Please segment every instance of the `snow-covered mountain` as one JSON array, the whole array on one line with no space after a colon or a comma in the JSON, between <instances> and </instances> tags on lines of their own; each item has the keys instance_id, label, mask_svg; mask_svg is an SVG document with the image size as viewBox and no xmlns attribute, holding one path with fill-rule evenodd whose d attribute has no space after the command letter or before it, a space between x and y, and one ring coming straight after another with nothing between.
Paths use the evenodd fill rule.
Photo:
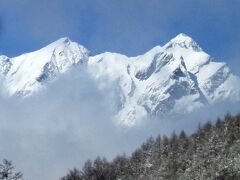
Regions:
<instances>
[{"instance_id":1,"label":"snow-covered mountain","mask_svg":"<svg viewBox=\"0 0 240 180\"><path fill-rule=\"evenodd\" d=\"M27 96L32 95L40 90L56 78L59 74L63 74L69 70L74 66L84 66L91 76L97 80L101 81L101 85L114 84L116 97L114 102L117 106L116 121L129 126L135 125L140 120L150 116L162 116L170 114L188 113L207 104L212 104L219 101L227 100L240 101L240 78L232 74L226 63L216 61L209 55L203 51L193 39L184 34L180 34L163 46L157 46L144 54L136 57L130 57L120 54L107 52L99 55L91 56L88 50L81 45L71 41L67 38L62 38L55 42L37 51L12 58L4 56L0 56L0 71L2 82L2 89L6 91L9 95L16 95Z\"/></svg>"},{"instance_id":2,"label":"snow-covered mountain","mask_svg":"<svg viewBox=\"0 0 240 180\"><path fill-rule=\"evenodd\" d=\"M9 95L20 95L25 96L30 95L38 91L43 88L46 82L53 80L57 75L63 73L67 71L74 66L78 64L86 64L88 59L89 53L87 49L80 45L74 42L72 42L67 38L62 38L37 51L21 55L17 57L11 58L4 56L0 56L0 72L3 77L3 87Z\"/></svg>"}]
</instances>

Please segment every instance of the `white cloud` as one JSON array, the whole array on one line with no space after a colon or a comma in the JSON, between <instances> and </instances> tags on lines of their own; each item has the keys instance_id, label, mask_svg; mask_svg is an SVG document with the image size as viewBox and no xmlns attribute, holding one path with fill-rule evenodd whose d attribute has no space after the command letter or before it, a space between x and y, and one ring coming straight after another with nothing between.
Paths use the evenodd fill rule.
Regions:
<instances>
[{"instance_id":1,"label":"white cloud","mask_svg":"<svg viewBox=\"0 0 240 180\"><path fill-rule=\"evenodd\" d=\"M111 118L112 114L111 105L111 99L107 96L111 93L111 87L100 91L97 87L98 82L91 79L89 75L85 72L79 73L83 70L76 69L55 82L44 92L36 96L25 99L1 97L0 106L0 112L1 116L0 121L0 158L7 158L13 161L17 168L23 171L27 179L41 180L44 179L57 179L66 173L69 168L80 167L89 158L93 159L98 155L111 158L124 152L129 153L132 151L151 135L162 134L169 134L175 129L177 132L184 128L188 132L193 132L196 128L199 122L203 122L207 120L215 119L217 115L223 115L228 107L232 107L232 111L236 112L238 106L222 105L217 108L207 108L195 114L179 118L166 119L150 120L134 128L127 129L122 127L116 127L112 122Z\"/></svg>"}]
</instances>

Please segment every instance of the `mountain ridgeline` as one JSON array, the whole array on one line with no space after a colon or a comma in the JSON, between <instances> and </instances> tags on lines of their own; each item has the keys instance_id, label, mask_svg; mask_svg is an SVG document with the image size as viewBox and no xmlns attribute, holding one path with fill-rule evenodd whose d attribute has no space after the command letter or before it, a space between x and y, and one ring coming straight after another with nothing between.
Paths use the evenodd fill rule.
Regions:
<instances>
[{"instance_id":1,"label":"mountain ridgeline","mask_svg":"<svg viewBox=\"0 0 240 180\"><path fill-rule=\"evenodd\" d=\"M99 83L99 87L109 89L109 86L113 87L114 100L113 103L116 123L128 126L134 126L144 119L149 119L149 117L157 117L181 114L187 114L206 106L207 105L214 105L219 102L228 101L240 102L240 78L232 73L226 63L218 61L203 51L197 43L190 37L184 34L180 34L162 46L156 46L144 54L134 57L129 57L121 54L109 52L96 55L92 55L89 50L77 43L72 41L68 38L62 38L35 52L27 53L17 57L10 58L6 56L0 56L0 65L1 91L10 96L17 95L23 97L33 96L47 87L52 82L65 74L75 67L80 74L83 69L91 79ZM82 82L75 82L80 84Z\"/></svg>"},{"instance_id":2,"label":"mountain ridgeline","mask_svg":"<svg viewBox=\"0 0 240 180\"><path fill-rule=\"evenodd\" d=\"M109 162L104 158L99 157L93 161L89 160L87 161L81 170L75 169L72 170L64 177L60 180L240 180L240 115L232 116L228 113L224 119L217 119L214 125L209 122L198 128L197 132L189 136L183 131L178 136L174 131L171 137L163 136L164 137L158 136L155 139L151 137L147 141L130 156L122 155L118 156Z\"/></svg>"}]
</instances>

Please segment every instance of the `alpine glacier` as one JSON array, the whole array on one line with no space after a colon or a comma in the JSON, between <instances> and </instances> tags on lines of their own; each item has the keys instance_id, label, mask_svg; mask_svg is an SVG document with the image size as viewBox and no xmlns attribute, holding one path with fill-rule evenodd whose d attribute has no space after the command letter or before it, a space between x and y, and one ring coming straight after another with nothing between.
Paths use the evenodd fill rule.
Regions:
<instances>
[{"instance_id":1,"label":"alpine glacier","mask_svg":"<svg viewBox=\"0 0 240 180\"><path fill-rule=\"evenodd\" d=\"M148 117L163 116L171 114L187 113L191 112L208 104L213 104L225 100L240 101L240 78L234 75L230 70L226 63L215 61L211 56L204 52L192 38L184 34L180 34L163 46L157 46L144 54L136 57L130 57L120 54L108 52L93 56L86 48L79 44L71 41L69 38L62 38L43 48L37 51L25 54L12 58L5 56L0 56L0 72L2 81L1 86L2 90L10 96L17 95L25 97L33 95L45 87L59 75L65 73L75 66L81 66L89 72L89 75L98 81L101 81L101 85L114 84L116 99L114 103L117 105L116 121L120 124L131 126L135 125L140 121Z\"/></svg>"}]
</instances>

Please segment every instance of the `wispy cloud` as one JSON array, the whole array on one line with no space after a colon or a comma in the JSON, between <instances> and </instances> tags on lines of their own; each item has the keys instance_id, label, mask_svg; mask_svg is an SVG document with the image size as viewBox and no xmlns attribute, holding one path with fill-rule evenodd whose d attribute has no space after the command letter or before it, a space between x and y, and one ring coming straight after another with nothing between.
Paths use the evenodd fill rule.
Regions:
<instances>
[{"instance_id":1,"label":"wispy cloud","mask_svg":"<svg viewBox=\"0 0 240 180\"><path fill-rule=\"evenodd\" d=\"M62 77L60 81L56 81L50 88L50 89L41 95L25 99L5 98L1 98L0 108L1 114L0 141L2 145L0 146L1 157L11 159L16 162L16 165L25 172L25 176L29 179L56 179L67 171L67 169L75 165L79 165L89 157L95 156L104 152L110 155L112 151L117 150L108 143L113 142L108 134L111 132L110 113L106 104L107 99L97 89L95 82L89 78L87 78L85 73L79 74L72 72L70 76ZM110 129L108 133L105 129ZM104 148L105 146L109 146L110 148Z\"/></svg>"},{"instance_id":2,"label":"wispy cloud","mask_svg":"<svg viewBox=\"0 0 240 180\"><path fill-rule=\"evenodd\" d=\"M100 90L98 88L98 82L90 78L90 75L78 68L65 75L55 82L47 89L38 95L24 99L13 97L1 97L0 106L0 112L1 116L0 123L0 153L0 158L7 158L13 160L16 166L24 172L27 179L33 179L37 180L48 179L56 179L65 174L68 169L81 166L87 158L94 158L98 155L111 158L118 154L125 152L130 153L146 139L152 135L163 134L170 134L175 129L177 133L184 128L187 132L193 132L197 127L199 122L215 119L217 115L223 115L228 107L236 107L231 109L235 113L239 105L231 105L224 104L216 108L206 108L199 112L186 116L177 119L173 118L150 120L133 128L119 127L112 122L112 103L116 103L107 95L112 94L112 88L110 84L108 88Z\"/></svg>"}]
</instances>

